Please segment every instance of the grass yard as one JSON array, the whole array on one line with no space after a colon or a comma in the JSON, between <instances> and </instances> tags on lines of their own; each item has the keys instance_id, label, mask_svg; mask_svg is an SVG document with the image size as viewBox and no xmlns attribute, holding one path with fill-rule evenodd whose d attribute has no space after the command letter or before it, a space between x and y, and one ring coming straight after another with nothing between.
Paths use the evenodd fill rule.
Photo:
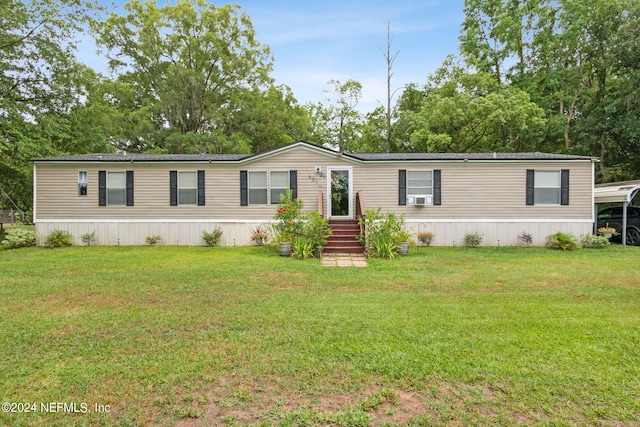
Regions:
<instances>
[{"instance_id":1,"label":"grass yard","mask_svg":"<svg viewBox=\"0 0 640 427\"><path fill-rule=\"evenodd\" d=\"M158 247L76 247L52 250L41 248L0 251L0 397L25 413L0 412L0 424L15 426L131 426L135 425L184 426L352 426L583 425L628 426L640 424L640 248L614 246L605 249L561 252L540 248L423 248L395 261L370 260L367 268L326 268L316 260L285 259L260 247Z\"/></svg>"}]
</instances>

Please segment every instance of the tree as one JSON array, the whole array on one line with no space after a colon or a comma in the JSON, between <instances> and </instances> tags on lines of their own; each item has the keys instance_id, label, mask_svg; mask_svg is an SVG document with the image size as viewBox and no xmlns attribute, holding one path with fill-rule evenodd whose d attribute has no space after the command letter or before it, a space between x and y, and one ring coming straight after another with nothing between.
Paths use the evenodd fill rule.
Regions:
<instances>
[{"instance_id":1,"label":"tree","mask_svg":"<svg viewBox=\"0 0 640 427\"><path fill-rule=\"evenodd\" d=\"M447 66L440 69L431 77L422 97L418 96L415 89L406 91L400 103L405 109L401 111L400 118L396 124L403 132L410 143L406 151L439 152L498 151L502 152L523 151L534 151L538 142L537 136L544 127L544 112L532 101L527 93L510 85L500 84L493 75L485 73L468 73L461 67L450 62Z\"/></svg>"},{"instance_id":2,"label":"tree","mask_svg":"<svg viewBox=\"0 0 640 427\"><path fill-rule=\"evenodd\" d=\"M385 150L388 154L391 150L392 138L392 118L393 114L392 107L392 99L396 91L392 90L391 81L393 75L392 68L399 52L391 53L392 38L390 32L390 22L387 23L387 40L386 51L383 51L387 66L387 94L385 118L385 126L386 130L385 141Z\"/></svg>"},{"instance_id":3,"label":"tree","mask_svg":"<svg viewBox=\"0 0 640 427\"><path fill-rule=\"evenodd\" d=\"M1 0L0 5L0 181L10 197L24 209L29 209L32 203L30 159L64 152L65 146L55 146L55 140L68 132L67 126L59 122L58 118L64 117L73 107L79 105L85 93L86 74L87 68L76 61L74 54L76 35L85 23L91 21L90 12L96 8L93 2L81 0L49 0L33 1Z\"/></svg>"},{"instance_id":4,"label":"tree","mask_svg":"<svg viewBox=\"0 0 640 427\"><path fill-rule=\"evenodd\" d=\"M344 84L336 80L331 80L327 83L333 86L333 91L326 91L333 96L326 100L327 105L320 103L307 105L312 124L312 137L321 143L335 147L339 151L355 151L361 131L362 121L362 115L355 109L361 97L362 85L354 80L347 80Z\"/></svg>"},{"instance_id":5,"label":"tree","mask_svg":"<svg viewBox=\"0 0 640 427\"><path fill-rule=\"evenodd\" d=\"M126 15L113 14L105 21L94 26L99 44L108 50L111 69L124 72L118 78L119 83L133 90L132 95L122 100L130 111L146 122L143 127L149 129L144 140L136 139L133 134L128 142L133 150L157 150L184 152L203 151L222 152L248 152L266 144L262 141L256 142L255 137L269 137L278 143L290 141L293 134L299 133L297 118L286 118L287 123L296 122L296 129L288 129L283 124L275 136L272 131L262 136L255 128L269 128L269 111L290 112L296 116L295 99L285 90L272 87L273 81L269 76L272 66L272 60L268 47L257 42L249 16L241 12L238 5L216 6L204 0L180 1L174 6L158 7L155 2L133 0L125 5ZM264 109L261 114L255 114L259 105ZM249 116L253 124L248 125Z\"/></svg>"}]
</instances>

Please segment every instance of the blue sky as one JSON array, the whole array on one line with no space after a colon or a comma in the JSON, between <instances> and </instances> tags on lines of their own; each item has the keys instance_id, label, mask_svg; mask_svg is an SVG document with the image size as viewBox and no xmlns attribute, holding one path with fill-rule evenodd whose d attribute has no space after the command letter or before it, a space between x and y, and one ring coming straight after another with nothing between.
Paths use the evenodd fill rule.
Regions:
<instances>
[{"instance_id":1,"label":"blue sky","mask_svg":"<svg viewBox=\"0 0 640 427\"><path fill-rule=\"evenodd\" d=\"M270 46L274 59L274 76L277 84L284 84L290 87L299 103L318 102L328 96L322 92L332 88L326 83L331 79L343 82L350 79L359 81L363 86L363 96L358 109L367 112L386 102L386 61L382 50L386 50L387 22L391 23L392 53L399 52L393 67L392 87L399 90L407 83L425 83L428 75L434 72L449 54L457 54L460 25L463 19L463 0L397 0L393 2L374 0L240 0L236 1L251 18L259 41ZM111 0L100 0L105 6L111 4ZM117 0L118 5L125 2Z\"/></svg>"}]
</instances>

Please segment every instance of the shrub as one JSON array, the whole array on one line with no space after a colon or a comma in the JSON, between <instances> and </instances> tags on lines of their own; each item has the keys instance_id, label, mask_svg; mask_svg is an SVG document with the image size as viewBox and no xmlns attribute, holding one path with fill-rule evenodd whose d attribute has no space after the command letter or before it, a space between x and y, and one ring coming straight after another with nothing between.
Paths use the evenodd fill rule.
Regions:
<instances>
[{"instance_id":1,"label":"shrub","mask_svg":"<svg viewBox=\"0 0 640 427\"><path fill-rule=\"evenodd\" d=\"M605 247L610 244L608 237L589 234L585 234L581 236L581 242L583 247L585 248L600 249Z\"/></svg>"},{"instance_id":2,"label":"shrub","mask_svg":"<svg viewBox=\"0 0 640 427\"><path fill-rule=\"evenodd\" d=\"M159 243L162 239L162 237L158 235L152 235L146 237L146 244L150 246L153 246Z\"/></svg>"},{"instance_id":3,"label":"shrub","mask_svg":"<svg viewBox=\"0 0 640 427\"><path fill-rule=\"evenodd\" d=\"M72 236L68 232L58 229L54 229L47 237L45 240L45 244L51 248L55 248L62 247L72 246Z\"/></svg>"},{"instance_id":4,"label":"shrub","mask_svg":"<svg viewBox=\"0 0 640 427\"><path fill-rule=\"evenodd\" d=\"M292 242L292 253L293 257L300 259L305 259L313 257L313 253L314 247L311 242L303 237L295 237Z\"/></svg>"},{"instance_id":5,"label":"shrub","mask_svg":"<svg viewBox=\"0 0 640 427\"><path fill-rule=\"evenodd\" d=\"M278 242L291 242L294 256L302 259L310 257L317 246L324 246L332 232L327 219L321 217L317 211L301 212L303 205L300 199L293 200L291 191L287 190L285 194L281 195L280 201L274 219L277 221L271 226Z\"/></svg>"},{"instance_id":6,"label":"shrub","mask_svg":"<svg viewBox=\"0 0 640 427\"><path fill-rule=\"evenodd\" d=\"M303 222L302 223L302 232L301 237L305 238L310 243L313 248L326 245L328 238L333 233L329 225L329 220L324 218L316 211L309 211L302 215Z\"/></svg>"},{"instance_id":7,"label":"shrub","mask_svg":"<svg viewBox=\"0 0 640 427\"><path fill-rule=\"evenodd\" d=\"M360 224L365 226L365 235L359 238L361 243L365 244L370 256L389 259L392 259L397 252L397 246L400 241L405 241L409 240L410 236L406 230L404 216L399 216L393 213L382 214L380 207L376 210L366 210L365 217L359 220Z\"/></svg>"},{"instance_id":8,"label":"shrub","mask_svg":"<svg viewBox=\"0 0 640 427\"><path fill-rule=\"evenodd\" d=\"M532 234L528 233L523 231L519 236L518 234L518 239L522 241L525 245L527 247L531 247L533 243L533 238Z\"/></svg>"},{"instance_id":9,"label":"shrub","mask_svg":"<svg viewBox=\"0 0 640 427\"><path fill-rule=\"evenodd\" d=\"M15 228L11 228L6 231L5 238L2 242L3 246L9 249L25 247L35 246L37 241L37 235L35 231L31 229Z\"/></svg>"},{"instance_id":10,"label":"shrub","mask_svg":"<svg viewBox=\"0 0 640 427\"><path fill-rule=\"evenodd\" d=\"M221 238L222 232L223 231L219 228L221 227L217 227L210 233L206 232L208 231L203 230L202 234L202 238L207 246L216 246L219 242Z\"/></svg>"},{"instance_id":11,"label":"shrub","mask_svg":"<svg viewBox=\"0 0 640 427\"><path fill-rule=\"evenodd\" d=\"M564 232L559 232L552 235L546 236L546 246L552 249L565 250L572 250L577 249L580 247L571 234L563 233Z\"/></svg>"},{"instance_id":12,"label":"shrub","mask_svg":"<svg viewBox=\"0 0 640 427\"><path fill-rule=\"evenodd\" d=\"M476 231L473 232L465 234L464 241L466 246L469 247L477 247L482 243L483 239L483 235Z\"/></svg>"},{"instance_id":13,"label":"shrub","mask_svg":"<svg viewBox=\"0 0 640 427\"><path fill-rule=\"evenodd\" d=\"M296 236L300 236L302 233L302 219L300 215L303 205L302 200L298 199L293 200L291 189L287 189L285 194L281 194L279 204L274 218L276 221L272 226L277 241L292 241Z\"/></svg>"},{"instance_id":14,"label":"shrub","mask_svg":"<svg viewBox=\"0 0 640 427\"><path fill-rule=\"evenodd\" d=\"M96 241L96 235L95 231L91 233L86 233L81 236L81 238L82 242L86 244L88 246L95 245Z\"/></svg>"}]
</instances>

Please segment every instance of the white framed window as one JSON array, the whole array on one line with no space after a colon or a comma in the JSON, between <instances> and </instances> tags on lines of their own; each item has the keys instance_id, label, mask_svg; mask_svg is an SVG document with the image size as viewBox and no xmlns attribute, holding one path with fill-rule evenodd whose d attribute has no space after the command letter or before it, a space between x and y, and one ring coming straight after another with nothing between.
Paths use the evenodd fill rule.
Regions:
<instances>
[{"instance_id":1,"label":"white framed window","mask_svg":"<svg viewBox=\"0 0 640 427\"><path fill-rule=\"evenodd\" d=\"M79 171L78 174L78 195L81 196L87 196L88 184L87 171Z\"/></svg>"},{"instance_id":2,"label":"white framed window","mask_svg":"<svg viewBox=\"0 0 640 427\"><path fill-rule=\"evenodd\" d=\"M178 172L178 205L197 205L198 201L198 179L196 171L187 171L183 172Z\"/></svg>"},{"instance_id":3,"label":"white framed window","mask_svg":"<svg viewBox=\"0 0 640 427\"><path fill-rule=\"evenodd\" d=\"M284 194L290 184L289 179L289 171L248 171L248 205L257 205L278 204L280 199L280 194Z\"/></svg>"},{"instance_id":4,"label":"white framed window","mask_svg":"<svg viewBox=\"0 0 640 427\"><path fill-rule=\"evenodd\" d=\"M534 178L534 204L554 204L558 205L561 204L561 171L544 171L536 170Z\"/></svg>"},{"instance_id":5,"label":"white framed window","mask_svg":"<svg viewBox=\"0 0 640 427\"><path fill-rule=\"evenodd\" d=\"M248 200L250 205L255 205L260 204L264 205L268 204L268 175L266 171L248 171L248 194L249 198Z\"/></svg>"},{"instance_id":6,"label":"white framed window","mask_svg":"<svg viewBox=\"0 0 640 427\"><path fill-rule=\"evenodd\" d=\"M280 200L280 195L286 193L286 189L290 186L289 178L290 176L289 171L270 171L270 204L278 204Z\"/></svg>"},{"instance_id":7,"label":"white framed window","mask_svg":"<svg viewBox=\"0 0 640 427\"><path fill-rule=\"evenodd\" d=\"M126 172L107 172L106 193L106 205L126 205Z\"/></svg>"},{"instance_id":8,"label":"white framed window","mask_svg":"<svg viewBox=\"0 0 640 427\"><path fill-rule=\"evenodd\" d=\"M425 170L427 171L407 171L406 180L406 186L407 204L425 204L429 205L433 204L433 171Z\"/></svg>"}]
</instances>

